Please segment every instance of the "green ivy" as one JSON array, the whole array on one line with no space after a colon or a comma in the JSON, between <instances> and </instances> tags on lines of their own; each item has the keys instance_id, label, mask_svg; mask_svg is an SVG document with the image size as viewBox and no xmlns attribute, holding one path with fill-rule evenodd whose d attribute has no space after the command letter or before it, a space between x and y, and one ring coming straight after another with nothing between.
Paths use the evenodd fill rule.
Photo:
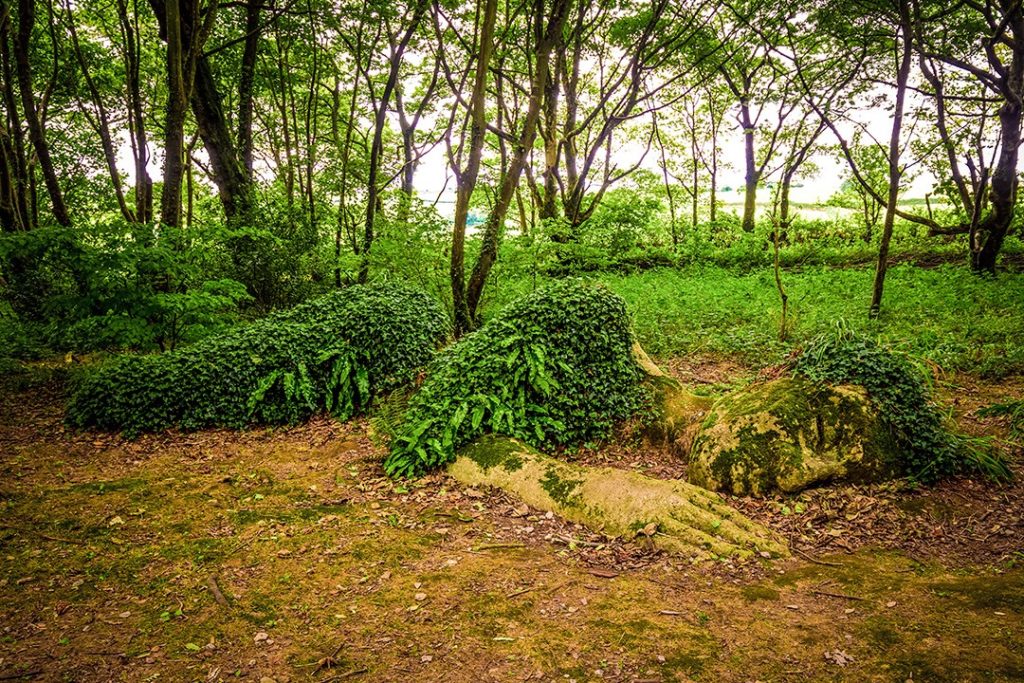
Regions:
<instances>
[{"instance_id":1,"label":"green ivy","mask_svg":"<svg viewBox=\"0 0 1024 683\"><path fill-rule=\"evenodd\" d=\"M394 436L384 470L391 476L413 476L448 463L459 448L488 431L518 438L536 447L552 448L604 437L617 421L630 417L643 405L642 374L631 354L633 338L625 302L605 288L570 280L551 284L512 303L481 328L439 355L427 370L426 381L413 396Z\"/></svg>"},{"instance_id":2,"label":"green ivy","mask_svg":"<svg viewBox=\"0 0 1024 683\"><path fill-rule=\"evenodd\" d=\"M448 322L439 304L423 293L395 284L349 287L221 335L210 337L180 350L159 355L119 357L87 373L77 380L66 414L70 426L121 430L130 435L176 425L190 430L214 425L241 428L254 423L272 424L295 423L320 410L329 410L343 419L366 409L373 397L411 382L448 336Z\"/></svg>"},{"instance_id":3,"label":"green ivy","mask_svg":"<svg viewBox=\"0 0 1024 683\"><path fill-rule=\"evenodd\" d=\"M864 387L896 438L905 457L901 464L904 474L920 481L931 482L943 476L971 469L979 469L997 479L1008 477L1009 472L1004 463L989 452L980 444L947 430L944 416L932 399L930 388L923 373L905 356L888 349L869 337L856 333L843 321L838 321L831 332L819 336L808 345L797 358L794 367L796 372L816 381L857 384Z\"/></svg>"}]
</instances>

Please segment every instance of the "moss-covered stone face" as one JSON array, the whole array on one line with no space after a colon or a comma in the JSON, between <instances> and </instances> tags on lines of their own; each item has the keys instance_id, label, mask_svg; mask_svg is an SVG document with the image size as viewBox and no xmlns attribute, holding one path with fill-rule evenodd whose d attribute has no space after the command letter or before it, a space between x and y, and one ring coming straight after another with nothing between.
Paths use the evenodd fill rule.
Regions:
<instances>
[{"instance_id":1,"label":"moss-covered stone face","mask_svg":"<svg viewBox=\"0 0 1024 683\"><path fill-rule=\"evenodd\" d=\"M695 441L690 462L689 481L705 488L741 494L763 495L772 491L792 492L829 481L870 482L889 478L897 472L898 453L892 435L862 388L846 385L830 386L799 378L781 378L729 394L716 402Z\"/></svg>"}]
</instances>

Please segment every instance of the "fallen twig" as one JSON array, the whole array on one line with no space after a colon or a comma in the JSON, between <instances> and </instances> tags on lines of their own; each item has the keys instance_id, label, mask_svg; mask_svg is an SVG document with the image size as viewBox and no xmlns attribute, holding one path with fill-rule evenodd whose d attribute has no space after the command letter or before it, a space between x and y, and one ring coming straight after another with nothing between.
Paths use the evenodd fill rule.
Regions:
<instances>
[{"instance_id":1,"label":"fallen twig","mask_svg":"<svg viewBox=\"0 0 1024 683\"><path fill-rule=\"evenodd\" d=\"M215 575L212 574L207 577L207 586L218 604L224 607L229 607L229 603L219 587L217 580Z\"/></svg>"},{"instance_id":2,"label":"fallen twig","mask_svg":"<svg viewBox=\"0 0 1024 683\"><path fill-rule=\"evenodd\" d=\"M57 542L78 545L86 545L83 541L52 536L32 529L4 523L0 523L0 528L16 531L23 533L32 534L42 539Z\"/></svg>"},{"instance_id":3,"label":"fallen twig","mask_svg":"<svg viewBox=\"0 0 1024 683\"><path fill-rule=\"evenodd\" d=\"M808 561L820 565L834 567L842 567L843 565L839 563L830 562L818 559L811 556L798 548L793 547L793 551Z\"/></svg>"},{"instance_id":4,"label":"fallen twig","mask_svg":"<svg viewBox=\"0 0 1024 683\"><path fill-rule=\"evenodd\" d=\"M527 545L520 543L495 543L491 544L484 544L474 547L473 550L479 551L484 550L514 548L525 548Z\"/></svg>"},{"instance_id":5,"label":"fallen twig","mask_svg":"<svg viewBox=\"0 0 1024 683\"><path fill-rule=\"evenodd\" d=\"M859 601L863 601L866 599L861 597L819 590L812 590L811 592L817 595L819 595L850 600Z\"/></svg>"},{"instance_id":6,"label":"fallen twig","mask_svg":"<svg viewBox=\"0 0 1024 683\"><path fill-rule=\"evenodd\" d=\"M368 669L364 667L360 668L354 669L326 679L322 679L319 683L330 683L366 673Z\"/></svg>"}]
</instances>

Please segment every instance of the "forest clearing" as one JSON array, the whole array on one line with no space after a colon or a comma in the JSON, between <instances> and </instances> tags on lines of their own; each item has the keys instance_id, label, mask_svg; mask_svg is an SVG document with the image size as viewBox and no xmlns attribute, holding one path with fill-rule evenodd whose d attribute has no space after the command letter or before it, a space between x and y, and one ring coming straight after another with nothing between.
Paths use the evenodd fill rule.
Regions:
<instances>
[{"instance_id":1,"label":"forest clearing","mask_svg":"<svg viewBox=\"0 0 1024 683\"><path fill-rule=\"evenodd\" d=\"M0 0L0 681L503 682L1008 682L1024 680L1024 254L1020 148L1024 129L1024 5L1018 0L816 0L809 2L687 0Z\"/></svg>"}]
</instances>

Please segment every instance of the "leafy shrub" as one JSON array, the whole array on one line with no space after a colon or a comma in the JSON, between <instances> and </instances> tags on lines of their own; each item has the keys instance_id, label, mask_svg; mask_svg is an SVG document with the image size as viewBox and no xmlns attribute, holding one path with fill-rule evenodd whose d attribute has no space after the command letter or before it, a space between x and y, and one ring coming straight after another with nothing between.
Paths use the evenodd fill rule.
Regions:
<instances>
[{"instance_id":1,"label":"leafy shrub","mask_svg":"<svg viewBox=\"0 0 1024 683\"><path fill-rule=\"evenodd\" d=\"M981 447L946 429L943 416L931 398L931 392L923 374L904 356L889 350L870 338L853 332L845 322L839 321L831 332L819 336L798 356L794 368L796 372L816 381L857 384L864 387L886 421L904 454L903 473L920 481L931 482L943 476L961 471L972 465L995 478L1006 478L1010 474L1004 463L985 452Z\"/></svg>"},{"instance_id":2,"label":"leafy shrub","mask_svg":"<svg viewBox=\"0 0 1024 683\"><path fill-rule=\"evenodd\" d=\"M237 305L248 297L243 286L234 280L213 278L208 260L212 244L193 232L152 224L127 224L119 220L74 228L44 228L0 236L0 270L7 274L7 283L0 291L0 296L25 323L31 323L43 341L57 349L81 350L174 348L179 342L191 342L236 320Z\"/></svg>"},{"instance_id":3,"label":"leafy shrub","mask_svg":"<svg viewBox=\"0 0 1024 683\"><path fill-rule=\"evenodd\" d=\"M1018 440L1024 440L1024 399L1010 399L1003 402L998 402L985 407L977 411L978 415L984 417L1003 417L1007 419L1011 438Z\"/></svg>"},{"instance_id":4,"label":"leafy shrub","mask_svg":"<svg viewBox=\"0 0 1024 683\"><path fill-rule=\"evenodd\" d=\"M227 333L211 337L180 350L159 355L120 357L85 375L77 382L66 416L72 426L122 430L130 435L177 425L189 429L210 426L243 427L252 423L295 423L324 408L344 419L367 407L372 397L411 381L447 335L447 321L439 305L424 294L400 285L352 286Z\"/></svg>"},{"instance_id":5,"label":"leafy shrub","mask_svg":"<svg viewBox=\"0 0 1024 683\"><path fill-rule=\"evenodd\" d=\"M605 436L615 422L633 415L642 404L641 373L631 354L633 338L624 301L603 287L568 280L551 284L510 304L478 331L467 336L439 356L428 368L426 381L412 397L384 467L391 476L413 476L451 461L456 450L486 432L506 434L538 447L558 447Z\"/></svg>"}]
</instances>

